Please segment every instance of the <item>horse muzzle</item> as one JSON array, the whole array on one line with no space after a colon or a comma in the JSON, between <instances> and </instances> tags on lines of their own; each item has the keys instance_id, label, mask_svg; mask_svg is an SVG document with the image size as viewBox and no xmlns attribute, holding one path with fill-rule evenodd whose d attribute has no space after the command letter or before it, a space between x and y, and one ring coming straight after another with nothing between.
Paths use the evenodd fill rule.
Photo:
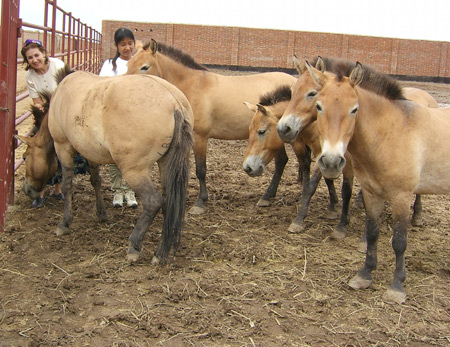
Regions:
<instances>
[{"instance_id":1,"label":"horse muzzle","mask_svg":"<svg viewBox=\"0 0 450 347\"><path fill-rule=\"evenodd\" d=\"M25 178L23 186L23 191L30 199L34 200L40 197L40 192L43 190L38 190L31 185L30 184L28 180L28 179Z\"/></svg>"},{"instance_id":2,"label":"horse muzzle","mask_svg":"<svg viewBox=\"0 0 450 347\"><path fill-rule=\"evenodd\" d=\"M323 176L328 179L335 179L339 177L342 171L346 164L346 159L342 156L338 154L322 154L318 160L318 165L321 171Z\"/></svg>"},{"instance_id":3,"label":"horse muzzle","mask_svg":"<svg viewBox=\"0 0 450 347\"><path fill-rule=\"evenodd\" d=\"M277 131L279 136L282 141L286 143L290 143L294 142L298 135L300 131L301 125L301 121L296 117L292 115L287 116L287 117L280 119L277 125Z\"/></svg>"},{"instance_id":4,"label":"horse muzzle","mask_svg":"<svg viewBox=\"0 0 450 347\"><path fill-rule=\"evenodd\" d=\"M262 161L260 157L252 155L245 159L243 166L244 171L251 177L261 176L263 174L265 166Z\"/></svg>"}]
</instances>

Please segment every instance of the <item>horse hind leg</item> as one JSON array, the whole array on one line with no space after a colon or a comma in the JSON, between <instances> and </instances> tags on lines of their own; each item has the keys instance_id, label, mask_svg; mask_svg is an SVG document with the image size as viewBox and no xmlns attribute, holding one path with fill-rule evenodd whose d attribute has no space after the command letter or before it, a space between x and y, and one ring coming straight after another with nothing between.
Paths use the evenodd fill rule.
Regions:
<instances>
[{"instance_id":1,"label":"horse hind leg","mask_svg":"<svg viewBox=\"0 0 450 347\"><path fill-rule=\"evenodd\" d=\"M58 224L55 232L57 236L61 236L70 233L70 226L73 220L73 208L72 204L73 188L73 178L74 174L73 167L66 167L61 161L63 180L62 187L62 191L65 197L64 202L64 207L63 220Z\"/></svg>"},{"instance_id":2,"label":"horse hind leg","mask_svg":"<svg viewBox=\"0 0 450 347\"><path fill-rule=\"evenodd\" d=\"M124 177L131 188L136 192L140 199L143 207L143 211L135 226L133 231L129 238L129 246L127 256L127 261L130 263L138 262L144 237L155 217L163 204L163 197L150 182L143 182L139 184L133 184L133 182L128 179L123 171Z\"/></svg>"},{"instance_id":3,"label":"horse hind leg","mask_svg":"<svg viewBox=\"0 0 450 347\"><path fill-rule=\"evenodd\" d=\"M96 197L96 214L99 221L103 222L107 220L108 218L107 214L101 191L101 184L102 182L100 174L100 165L92 163L89 163L90 171L90 182L94 189Z\"/></svg>"},{"instance_id":4,"label":"horse hind leg","mask_svg":"<svg viewBox=\"0 0 450 347\"><path fill-rule=\"evenodd\" d=\"M258 201L257 206L261 207L265 207L270 206L270 199L276 196L276 193L283 173L287 162L288 162L288 157L286 153L285 147L283 146L276 155L275 160L275 170L271 180L269 186L266 191L263 195Z\"/></svg>"}]
</instances>

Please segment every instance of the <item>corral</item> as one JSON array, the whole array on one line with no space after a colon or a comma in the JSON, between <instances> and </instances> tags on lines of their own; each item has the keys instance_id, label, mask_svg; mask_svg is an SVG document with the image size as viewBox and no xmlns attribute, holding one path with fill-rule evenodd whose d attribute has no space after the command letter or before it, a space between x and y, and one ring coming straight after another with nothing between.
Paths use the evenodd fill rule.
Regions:
<instances>
[{"instance_id":1,"label":"corral","mask_svg":"<svg viewBox=\"0 0 450 347\"><path fill-rule=\"evenodd\" d=\"M48 197L44 209L32 209L30 200L20 191L24 168L16 174L16 207L7 214L6 233L0 235L0 317L3 345L176 346L345 346L401 346L448 345L450 341L450 298L448 290L450 279L450 255L448 246L450 234L449 196L423 196L424 226L409 227L406 263L408 277L404 284L409 297L403 305L392 305L382 302L381 297L391 280L394 255L390 243L390 208L386 206L379 244L378 268L374 273L374 284L368 290L355 291L346 284L364 262L364 256L356 250L364 225L364 210L352 206L349 236L341 241L331 241L328 237L336 222L324 219L328 196L323 181L313 198L305 232L291 235L286 230L297 213L300 189L297 183L297 165L292 154L277 195L270 207L260 208L255 205L270 180L270 169L260 178L249 178L241 168L246 141L228 141L209 140L207 181L210 197L205 215L187 216L180 248L175 259L165 267L150 264L160 233L162 218L158 215L145 238L141 261L129 266L126 261L128 238L141 209L112 209L107 174L103 183L110 221L100 224L95 220L95 198L87 176L78 177L75 183L74 221L71 234L58 238L53 232L63 210L63 202ZM441 103L450 104L450 89L444 84L405 82L401 84L426 89ZM192 165L187 207L192 206L198 194L198 182Z\"/></svg>"}]
</instances>

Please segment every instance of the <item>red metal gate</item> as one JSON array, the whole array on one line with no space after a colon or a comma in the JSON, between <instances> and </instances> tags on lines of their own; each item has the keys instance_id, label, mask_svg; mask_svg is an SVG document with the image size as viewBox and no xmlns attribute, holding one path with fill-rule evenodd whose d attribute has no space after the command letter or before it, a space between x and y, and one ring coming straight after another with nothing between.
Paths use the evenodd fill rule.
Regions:
<instances>
[{"instance_id":1,"label":"red metal gate","mask_svg":"<svg viewBox=\"0 0 450 347\"><path fill-rule=\"evenodd\" d=\"M27 32L23 31L21 27L32 28L35 33L42 34L42 40L50 55L61 59L78 70L85 70L98 74L102 62L101 45L102 35L64 10L57 6L57 0L45 0L45 9L43 15L44 26L25 22L19 18L19 12L20 0L2 0L0 39L0 134L0 231L4 231L7 206L14 203L14 171L22 164L21 159L14 164L14 152L16 145L13 135L17 132L15 127L29 116L31 112L27 112L16 119L16 103L28 97L28 91L16 97L17 64L22 62L22 58L18 58L18 48L23 46L19 39L22 35L22 42L26 39ZM57 23L57 18L63 20Z\"/></svg>"}]
</instances>

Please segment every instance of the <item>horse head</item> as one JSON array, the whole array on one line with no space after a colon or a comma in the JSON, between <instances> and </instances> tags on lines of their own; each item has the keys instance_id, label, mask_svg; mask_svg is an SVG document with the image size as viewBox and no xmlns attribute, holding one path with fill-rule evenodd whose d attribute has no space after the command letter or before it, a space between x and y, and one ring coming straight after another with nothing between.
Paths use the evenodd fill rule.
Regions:
<instances>
[{"instance_id":1,"label":"horse head","mask_svg":"<svg viewBox=\"0 0 450 347\"><path fill-rule=\"evenodd\" d=\"M363 69L361 64L358 62L348 78L342 75L327 75L321 72L314 72L314 78L321 83L322 87L316 98L315 105L317 112L317 124L319 133L322 152L318 159L318 165L324 177L334 179L340 175L346 163L345 155L348 145L352 138L354 133L359 106L358 96L356 88L361 82L363 77Z\"/></svg>"},{"instance_id":2,"label":"horse head","mask_svg":"<svg viewBox=\"0 0 450 347\"><path fill-rule=\"evenodd\" d=\"M143 45L141 43L137 46L138 50L136 54L129 60L127 64L128 68L126 74L147 74L162 77L161 69L159 68L159 64L157 63L158 43L152 39L151 41Z\"/></svg>"},{"instance_id":3,"label":"horse head","mask_svg":"<svg viewBox=\"0 0 450 347\"><path fill-rule=\"evenodd\" d=\"M321 87L320 82L314 78L314 72L324 72L325 68L323 61L320 57L317 60L315 69L305 60L302 64L294 55L294 63L300 76L292 87L292 97L277 125L277 130L280 137L284 142L292 143L300 132L315 120L316 116L315 101Z\"/></svg>"},{"instance_id":4,"label":"horse head","mask_svg":"<svg viewBox=\"0 0 450 347\"><path fill-rule=\"evenodd\" d=\"M14 136L28 146L23 154L26 170L23 189L26 195L33 199L38 198L40 193L45 187L47 183L57 170L57 161L53 141L48 129L48 102L44 106L44 111L36 106L32 106L32 112L35 116L36 124L39 128L35 135L31 137L19 136ZM41 116L45 113L44 117Z\"/></svg>"}]
</instances>

